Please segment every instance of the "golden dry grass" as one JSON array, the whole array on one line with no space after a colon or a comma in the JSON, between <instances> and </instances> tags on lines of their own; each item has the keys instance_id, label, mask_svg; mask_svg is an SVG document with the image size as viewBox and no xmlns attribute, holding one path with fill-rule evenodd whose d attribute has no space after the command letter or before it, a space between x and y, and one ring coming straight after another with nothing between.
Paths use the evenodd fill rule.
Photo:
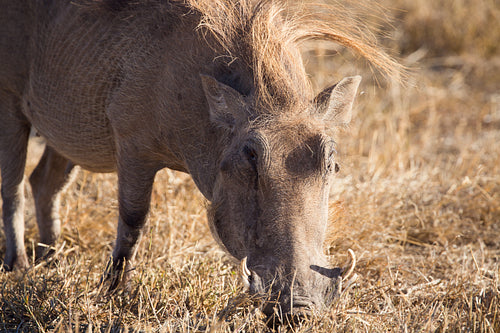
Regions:
<instances>
[{"instance_id":1,"label":"golden dry grass","mask_svg":"<svg viewBox=\"0 0 500 333\"><path fill-rule=\"evenodd\" d=\"M307 66L317 87L334 82L344 76L361 73L364 77L352 125L338 137L342 158L342 171L331 194L332 218L331 235L326 247L335 265L344 265L348 260L347 249L353 249L358 258L355 281L349 285L328 312L292 329L299 332L500 332L500 55L498 50L500 5L494 0L386 0L398 18L381 29L394 38L384 42L401 54L403 63L415 69L406 88L377 82L368 70L341 49L336 57L332 45L318 44L306 52ZM267 328L250 306L235 307L220 321L218 315L241 291L233 263L217 246L209 232L204 211L204 200L188 176L163 169L155 184L150 217L139 249L130 293L108 297L98 291L99 281L112 248L117 215L116 176L82 172L66 194L61 209L63 233L55 260L48 265L37 266L25 273L0 273L0 331L96 331L110 332L132 330L171 332L221 331L261 332ZM26 225L30 252L38 239L32 201L28 201ZM33 140L26 175L33 169L40 149Z\"/></svg>"}]
</instances>

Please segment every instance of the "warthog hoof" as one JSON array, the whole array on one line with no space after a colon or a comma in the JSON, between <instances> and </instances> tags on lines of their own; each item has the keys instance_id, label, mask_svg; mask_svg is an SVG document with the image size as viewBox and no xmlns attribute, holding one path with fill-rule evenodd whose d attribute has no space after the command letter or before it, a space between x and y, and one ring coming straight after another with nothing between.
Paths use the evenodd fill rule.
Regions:
<instances>
[{"instance_id":1,"label":"warthog hoof","mask_svg":"<svg viewBox=\"0 0 500 333\"><path fill-rule=\"evenodd\" d=\"M100 289L107 285L107 292L112 294L120 290L129 290L129 283L131 272L134 270L130 266L129 262L125 259L120 260L116 261L111 257L107 265L104 273L100 283Z\"/></svg>"},{"instance_id":2,"label":"warthog hoof","mask_svg":"<svg viewBox=\"0 0 500 333\"><path fill-rule=\"evenodd\" d=\"M22 254L7 255L3 264L3 269L6 271L17 271L27 269L30 267L28 259L26 253L20 253Z\"/></svg>"}]
</instances>

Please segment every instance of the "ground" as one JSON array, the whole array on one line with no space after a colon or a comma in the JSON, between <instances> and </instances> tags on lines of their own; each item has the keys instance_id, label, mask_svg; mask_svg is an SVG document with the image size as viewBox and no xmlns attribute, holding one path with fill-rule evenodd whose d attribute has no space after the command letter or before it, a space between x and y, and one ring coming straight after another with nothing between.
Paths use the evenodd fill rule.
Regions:
<instances>
[{"instance_id":1,"label":"ground","mask_svg":"<svg viewBox=\"0 0 500 333\"><path fill-rule=\"evenodd\" d=\"M335 265L344 267L349 261L348 248L358 257L353 276L329 311L294 328L298 332L500 332L500 45L500 5L492 0L388 0L383 2L395 18L391 24L381 24L382 43L410 69L404 84L384 81L354 57L332 45L316 44L304 51L307 67L318 89L343 77L358 74L363 76L352 124L338 135L341 169L331 194L331 233L325 248ZM211 237L205 215L205 201L187 175L163 169L155 182L151 213L139 249L130 293L107 296L99 288L99 282L112 249L117 221L116 176L81 172L63 198L61 210L62 234L54 260L48 264L35 265L27 272L0 272L0 331L125 331L198 332L264 331L266 327L253 307L237 303L241 287L234 264ZM30 190L27 185L26 238L30 255L37 241L37 231ZM33 169L41 152L41 138L32 138L26 176ZM0 232L0 257L4 255L5 240Z\"/></svg>"}]
</instances>

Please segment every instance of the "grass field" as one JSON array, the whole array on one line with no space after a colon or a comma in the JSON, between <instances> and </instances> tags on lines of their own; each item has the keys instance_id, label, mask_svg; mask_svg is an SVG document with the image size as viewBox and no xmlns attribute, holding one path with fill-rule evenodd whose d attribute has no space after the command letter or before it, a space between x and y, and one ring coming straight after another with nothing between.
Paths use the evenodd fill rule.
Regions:
<instances>
[{"instance_id":1,"label":"grass field","mask_svg":"<svg viewBox=\"0 0 500 333\"><path fill-rule=\"evenodd\" d=\"M391 84L373 75L370 69L353 56L331 45L317 44L305 52L307 67L318 89L347 75L362 74L363 78L351 126L338 136L341 159L341 171L331 193L331 227L326 249L334 265L343 266L349 261L348 248L357 255L356 276L328 311L292 329L298 332L500 332L500 4L495 0L382 0L394 18L390 25L372 18L384 34L381 43L412 69L406 85ZM170 332L259 332L267 329L257 310L236 301L242 289L233 262L217 245L210 234L205 215L205 201L187 175L163 169L156 179L149 219L140 245L130 292L107 297L99 288L99 282L112 249L117 221L116 176L81 171L64 196L60 212L63 228L55 259L47 265L36 265L27 272L0 272L0 331L36 331L111 332L131 330ZM30 253L38 240L30 189L27 185L26 239ZM30 153L26 175L34 168L42 150L39 138L30 142ZM4 255L5 237L0 233L0 257Z\"/></svg>"}]
</instances>

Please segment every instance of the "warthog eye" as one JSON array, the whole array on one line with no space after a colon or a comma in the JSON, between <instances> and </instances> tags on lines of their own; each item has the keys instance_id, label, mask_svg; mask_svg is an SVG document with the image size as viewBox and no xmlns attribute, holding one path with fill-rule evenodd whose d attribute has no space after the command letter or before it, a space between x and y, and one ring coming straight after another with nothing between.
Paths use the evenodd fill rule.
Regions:
<instances>
[{"instance_id":1,"label":"warthog eye","mask_svg":"<svg viewBox=\"0 0 500 333\"><path fill-rule=\"evenodd\" d=\"M227 155L221 162L220 167L220 171L225 174L229 175L233 177L235 176L242 180L246 183L257 176L258 164L258 155L255 149L249 144L242 146L241 151L234 152Z\"/></svg>"},{"instance_id":2,"label":"warthog eye","mask_svg":"<svg viewBox=\"0 0 500 333\"><path fill-rule=\"evenodd\" d=\"M252 166L255 170L257 167L257 161L258 157L256 152L253 148L248 146L244 146L243 151L244 154L248 161Z\"/></svg>"}]
</instances>

